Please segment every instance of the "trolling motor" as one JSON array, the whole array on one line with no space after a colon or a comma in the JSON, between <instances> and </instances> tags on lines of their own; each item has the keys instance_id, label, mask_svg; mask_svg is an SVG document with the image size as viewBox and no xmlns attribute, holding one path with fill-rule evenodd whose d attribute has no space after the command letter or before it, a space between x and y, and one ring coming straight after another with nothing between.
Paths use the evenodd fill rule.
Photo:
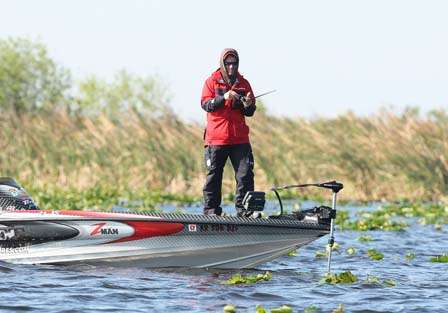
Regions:
<instances>
[{"instance_id":1,"label":"trolling motor","mask_svg":"<svg viewBox=\"0 0 448 313\"><path fill-rule=\"evenodd\" d=\"M289 185L278 187L274 187L270 189L275 193L280 205L280 217L283 216L283 205L278 191L288 189L295 188L316 187L328 189L331 189L333 194L332 197L332 206L331 208L324 206L322 206L312 209L319 219L326 221L330 220L330 237L328 241L329 252L328 254L327 273L330 274L331 266L332 248L334 244L334 223L336 216L336 207L337 193L343 188L343 184L335 181L328 181L330 182L320 183L303 184L293 185Z\"/></svg>"}]
</instances>

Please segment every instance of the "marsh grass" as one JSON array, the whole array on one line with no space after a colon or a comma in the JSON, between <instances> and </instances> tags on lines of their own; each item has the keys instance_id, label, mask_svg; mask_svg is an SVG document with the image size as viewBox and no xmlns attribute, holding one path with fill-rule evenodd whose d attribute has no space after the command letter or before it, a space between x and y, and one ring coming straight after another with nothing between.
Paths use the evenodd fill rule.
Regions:
<instances>
[{"instance_id":1,"label":"marsh grass","mask_svg":"<svg viewBox=\"0 0 448 313\"><path fill-rule=\"evenodd\" d=\"M76 206L84 207L94 205L93 200L103 199L111 202L119 198L146 199L150 208L154 192L162 200L179 194L186 195L186 199L200 199L205 172L203 157L203 126L197 123L187 123L171 113L165 113L154 116L128 111L114 118L101 115L95 117L75 116L62 112L43 114L24 114L20 117L4 112L0 115L0 176L13 176L26 188L38 192L45 205L49 203L43 194L50 193L52 197L75 198L79 195L91 199L83 203L75 200ZM319 118L311 119L276 117L261 111L248 121L251 129L251 139L256 162L255 168L257 189L264 190L276 185L322 181L335 179L344 182L345 187L341 194L342 200L443 200L447 192L448 176L448 117L445 111L434 112L423 117L411 110L398 115L386 111L367 117L358 117L350 113L334 118ZM234 189L233 173L228 163L225 173L223 191L230 202ZM321 190L306 190L301 194L305 197L322 196Z\"/></svg>"}]
</instances>

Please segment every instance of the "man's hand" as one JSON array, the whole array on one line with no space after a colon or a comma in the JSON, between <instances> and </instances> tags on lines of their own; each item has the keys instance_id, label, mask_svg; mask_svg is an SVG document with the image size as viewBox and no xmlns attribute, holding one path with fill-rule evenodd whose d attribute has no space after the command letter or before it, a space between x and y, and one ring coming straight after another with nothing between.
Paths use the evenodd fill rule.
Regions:
<instances>
[{"instance_id":1,"label":"man's hand","mask_svg":"<svg viewBox=\"0 0 448 313\"><path fill-rule=\"evenodd\" d=\"M237 100L240 98L239 94L233 90L231 90L227 91L224 95L224 99L226 100L230 99Z\"/></svg>"},{"instance_id":2,"label":"man's hand","mask_svg":"<svg viewBox=\"0 0 448 313\"><path fill-rule=\"evenodd\" d=\"M243 103L244 107L248 107L254 105L255 103L255 99L252 95L251 92L248 92L246 96L243 99Z\"/></svg>"}]
</instances>

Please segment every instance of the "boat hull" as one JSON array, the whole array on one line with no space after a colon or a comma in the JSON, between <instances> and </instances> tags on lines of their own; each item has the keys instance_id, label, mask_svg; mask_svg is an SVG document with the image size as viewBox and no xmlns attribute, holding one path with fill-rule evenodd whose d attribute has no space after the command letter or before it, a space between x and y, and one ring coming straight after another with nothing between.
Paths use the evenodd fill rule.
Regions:
<instances>
[{"instance_id":1,"label":"boat hull","mask_svg":"<svg viewBox=\"0 0 448 313\"><path fill-rule=\"evenodd\" d=\"M290 219L258 219L227 217L210 217L199 215L154 214L150 215L59 211L61 212L18 212L0 214L0 261L22 264L66 264L81 263L98 265L103 264L117 266L134 266L150 268L179 267L233 269L251 268L285 254L292 249L301 247L320 237L329 233L329 226L313 222L302 222Z\"/></svg>"}]
</instances>

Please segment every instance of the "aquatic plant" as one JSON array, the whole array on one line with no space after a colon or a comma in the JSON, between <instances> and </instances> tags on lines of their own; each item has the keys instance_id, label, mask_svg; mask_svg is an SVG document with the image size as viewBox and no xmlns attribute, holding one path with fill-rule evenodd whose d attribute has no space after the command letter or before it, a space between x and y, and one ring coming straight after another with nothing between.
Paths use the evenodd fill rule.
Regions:
<instances>
[{"instance_id":1,"label":"aquatic plant","mask_svg":"<svg viewBox=\"0 0 448 313\"><path fill-rule=\"evenodd\" d=\"M363 284L372 285L381 285L380 279L378 277L371 275L367 275L367 278L362 282Z\"/></svg>"},{"instance_id":2,"label":"aquatic plant","mask_svg":"<svg viewBox=\"0 0 448 313\"><path fill-rule=\"evenodd\" d=\"M328 273L323 277L321 281L322 283L335 284L350 284L354 283L358 280L357 276L352 273L350 272L352 271L345 271L347 272L336 273L332 273L328 274Z\"/></svg>"},{"instance_id":3,"label":"aquatic plant","mask_svg":"<svg viewBox=\"0 0 448 313\"><path fill-rule=\"evenodd\" d=\"M248 275L244 276L239 273L234 275L225 282L225 284L229 285L244 284L253 284L262 281L268 281L272 279L272 274L269 272L265 272L264 274Z\"/></svg>"},{"instance_id":4,"label":"aquatic plant","mask_svg":"<svg viewBox=\"0 0 448 313\"><path fill-rule=\"evenodd\" d=\"M339 251L340 247L340 244L336 242L335 241L331 247L331 250L334 251ZM330 248L330 246L328 243L326 246L326 247L327 252Z\"/></svg>"},{"instance_id":5,"label":"aquatic plant","mask_svg":"<svg viewBox=\"0 0 448 313\"><path fill-rule=\"evenodd\" d=\"M256 313L266 313L266 310L262 305L258 304L256 306Z\"/></svg>"},{"instance_id":6,"label":"aquatic plant","mask_svg":"<svg viewBox=\"0 0 448 313\"><path fill-rule=\"evenodd\" d=\"M369 242L374 240L372 236L368 235L364 235L366 236L361 236L357 238L358 241L363 242Z\"/></svg>"},{"instance_id":7,"label":"aquatic plant","mask_svg":"<svg viewBox=\"0 0 448 313\"><path fill-rule=\"evenodd\" d=\"M391 279L387 279L381 280L380 278L373 275L370 275L368 274L366 279L363 282L363 284L368 285L374 285L388 287L394 287L396 286L396 282L395 281Z\"/></svg>"},{"instance_id":8,"label":"aquatic plant","mask_svg":"<svg viewBox=\"0 0 448 313\"><path fill-rule=\"evenodd\" d=\"M448 254L444 254L442 255L438 255L430 258L431 263L432 262L439 263L448 263Z\"/></svg>"},{"instance_id":9,"label":"aquatic plant","mask_svg":"<svg viewBox=\"0 0 448 313\"><path fill-rule=\"evenodd\" d=\"M369 257L373 260L374 260L378 261L383 259L384 257L384 255L380 252L374 249L368 249L367 253Z\"/></svg>"},{"instance_id":10,"label":"aquatic plant","mask_svg":"<svg viewBox=\"0 0 448 313\"><path fill-rule=\"evenodd\" d=\"M293 312L291 307L287 306L288 305L283 305L283 306L276 308L271 309L271 313L291 313Z\"/></svg>"},{"instance_id":11,"label":"aquatic plant","mask_svg":"<svg viewBox=\"0 0 448 313\"><path fill-rule=\"evenodd\" d=\"M316 251L315 254L315 258L326 258L328 255L326 251Z\"/></svg>"},{"instance_id":12,"label":"aquatic plant","mask_svg":"<svg viewBox=\"0 0 448 313\"><path fill-rule=\"evenodd\" d=\"M409 261L413 260L416 256L415 252L411 251L410 251L406 253L405 257L407 261Z\"/></svg>"},{"instance_id":13,"label":"aquatic plant","mask_svg":"<svg viewBox=\"0 0 448 313\"><path fill-rule=\"evenodd\" d=\"M237 312L236 307L235 305L231 304L226 304L228 305L224 306L223 311L225 313L235 313Z\"/></svg>"},{"instance_id":14,"label":"aquatic plant","mask_svg":"<svg viewBox=\"0 0 448 313\"><path fill-rule=\"evenodd\" d=\"M382 282L388 287L394 287L396 286L396 282L392 279L386 279Z\"/></svg>"},{"instance_id":15,"label":"aquatic plant","mask_svg":"<svg viewBox=\"0 0 448 313\"><path fill-rule=\"evenodd\" d=\"M332 313L343 313L345 312L344 307L344 305L343 304L339 304L337 308L332 311Z\"/></svg>"},{"instance_id":16,"label":"aquatic plant","mask_svg":"<svg viewBox=\"0 0 448 313\"><path fill-rule=\"evenodd\" d=\"M318 311L319 309L319 307L312 305L310 306L309 306L304 309L304 313L313 313Z\"/></svg>"},{"instance_id":17,"label":"aquatic plant","mask_svg":"<svg viewBox=\"0 0 448 313\"><path fill-rule=\"evenodd\" d=\"M446 204L428 203L424 203L422 204L417 202L412 204L407 203L399 204L390 204L380 208L381 211L386 212L391 215L409 217L413 217L418 218L418 222L423 225L433 224L436 230L441 230L443 224L448 224L448 207Z\"/></svg>"},{"instance_id":18,"label":"aquatic plant","mask_svg":"<svg viewBox=\"0 0 448 313\"><path fill-rule=\"evenodd\" d=\"M340 225L341 229L350 230L361 231L380 230L393 231L397 231L402 230L408 227L407 223L403 221L392 220L391 217L380 210L369 212L357 212L360 217L359 219L349 220L344 221L344 223Z\"/></svg>"},{"instance_id":19,"label":"aquatic plant","mask_svg":"<svg viewBox=\"0 0 448 313\"><path fill-rule=\"evenodd\" d=\"M57 210L61 209L70 210L82 210L86 209L101 210L111 210L112 207L117 206L125 207L134 210L154 212L161 212L156 206L168 202L173 203L189 203L199 200L195 198L182 195L177 195L144 189L128 190L117 188L93 187L91 188L78 190L74 188L69 188L65 189L53 186L45 188L39 188L28 190L40 208L46 210Z\"/></svg>"},{"instance_id":20,"label":"aquatic plant","mask_svg":"<svg viewBox=\"0 0 448 313\"><path fill-rule=\"evenodd\" d=\"M356 254L357 251L354 247L350 247L346 249L346 253L349 255L353 255Z\"/></svg>"},{"instance_id":21,"label":"aquatic plant","mask_svg":"<svg viewBox=\"0 0 448 313\"><path fill-rule=\"evenodd\" d=\"M290 250L287 255L287 256L292 257L297 256L297 250L295 249L291 250Z\"/></svg>"}]
</instances>

